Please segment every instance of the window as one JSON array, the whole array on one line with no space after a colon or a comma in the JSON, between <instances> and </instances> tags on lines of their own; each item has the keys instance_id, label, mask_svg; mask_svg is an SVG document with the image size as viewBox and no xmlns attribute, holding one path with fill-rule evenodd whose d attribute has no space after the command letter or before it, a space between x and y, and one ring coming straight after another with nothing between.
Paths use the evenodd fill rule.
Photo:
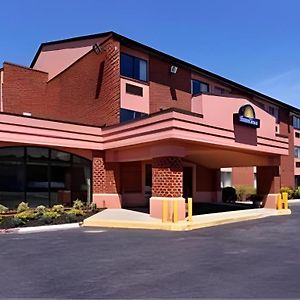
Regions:
<instances>
[{"instance_id":1,"label":"window","mask_svg":"<svg viewBox=\"0 0 300 300\"><path fill-rule=\"evenodd\" d=\"M279 112L277 107L272 106L268 106L268 110L269 114L270 114L276 118L276 121L278 124L279 120Z\"/></svg>"},{"instance_id":2,"label":"window","mask_svg":"<svg viewBox=\"0 0 300 300\"><path fill-rule=\"evenodd\" d=\"M293 116L293 127L297 129L300 129L300 118L295 116Z\"/></svg>"},{"instance_id":3,"label":"window","mask_svg":"<svg viewBox=\"0 0 300 300\"><path fill-rule=\"evenodd\" d=\"M194 95L202 93L208 93L209 91L209 85L206 83L202 82L198 80L194 80L193 78L191 86L192 90L192 95Z\"/></svg>"},{"instance_id":4,"label":"window","mask_svg":"<svg viewBox=\"0 0 300 300\"><path fill-rule=\"evenodd\" d=\"M296 145L294 150L295 152L295 158L300 158L300 147L297 146Z\"/></svg>"},{"instance_id":5,"label":"window","mask_svg":"<svg viewBox=\"0 0 300 300\"><path fill-rule=\"evenodd\" d=\"M140 112L135 111L126 109L121 109L120 112L120 121L121 123L124 122L141 118L147 115L147 114Z\"/></svg>"},{"instance_id":6,"label":"window","mask_svg":"<svg viewBox=\"0 0 300 300\"><path fill-rule=\"evenodd\" d=\"M227 92L225 89L217 86L215 86L214 90L215 88L215 93L221 95L228 93Z\"/></svg>"},{"instance_id":7,"label":"window","mask_svg":"<svg viewBox=\"0 0 300 300\"><path fill-rule=\"evenodd\" d=\"M300 138L300 133L299 132L295 132L295 136L296 138Z\"/></svg>"},{"instance_id":8,"label":"window","mask_svg":"<svg viewBox=\"0 0 300 300\"><path fill-rule=\"evenodd\" d=\"M126 83L126 93L138 96L143 96L143 88L138 86Z\"/></svg>"},{"instance_id":9,"label":"window","mask_svg":"<svg viewBox=\"0 0 300 300\"><path fill-rule=\"evenodd\" d=\"M300 162L296 162L296 168L300 168Z\"/></svg>"},{"instance_id":10,"label":"window","mask_svg":"<svg viewBox=\"0 0 300 300\"><path fill-rule=\"evenodd\" d=\"M124 76L143 81L147 81L147 61L127 54L121 53L121 75Z\"/></svg>"}]
</instances>

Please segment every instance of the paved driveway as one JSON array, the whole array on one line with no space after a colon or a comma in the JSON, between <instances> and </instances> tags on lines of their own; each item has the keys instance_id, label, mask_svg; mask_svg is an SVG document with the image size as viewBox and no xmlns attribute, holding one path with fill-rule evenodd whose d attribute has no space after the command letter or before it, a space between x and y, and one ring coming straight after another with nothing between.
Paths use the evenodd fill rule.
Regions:
<instances>
[{"instance_id":1,"label":"paved driveway","mask_svg":"<svg viewBox=\"0 0 300 300\"><path fill-rule=\"evenodd\" d=\"M43 233L0 235L0 298L118 298L275 298L285 298L300 297L300 206L292 206L293 216L272 217L260 220L233 224L187 232L173 232L130 230L98 230L82 229Z\"/></svg>"}]
</instances>

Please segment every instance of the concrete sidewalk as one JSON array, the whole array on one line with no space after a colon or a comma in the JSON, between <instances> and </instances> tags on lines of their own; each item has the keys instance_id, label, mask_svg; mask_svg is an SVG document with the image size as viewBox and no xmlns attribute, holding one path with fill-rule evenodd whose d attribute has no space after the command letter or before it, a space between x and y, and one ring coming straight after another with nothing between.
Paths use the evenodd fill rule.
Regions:
<instances>
[{"instance_id":1,"label":"concrete sidewalk","mask_svg":"<svg viewBox=\"0 0 300 300\"><path fill-rule=\"evenodd\" d=\"M193 216L192 223L186 220L175 223L170 222L164 223L159 219L150 217L149 214L123 209L107 209L92 216L84 220L83 226L90 227L126 228L162 230L181 231L191 230L236 222L245 221L263 218L271 216L287 215L291 214L291 209L283 210L279 210L263 208L257 208L259 209L254 209L235 211L199 215Z\"/></svg>"}]
</instances>

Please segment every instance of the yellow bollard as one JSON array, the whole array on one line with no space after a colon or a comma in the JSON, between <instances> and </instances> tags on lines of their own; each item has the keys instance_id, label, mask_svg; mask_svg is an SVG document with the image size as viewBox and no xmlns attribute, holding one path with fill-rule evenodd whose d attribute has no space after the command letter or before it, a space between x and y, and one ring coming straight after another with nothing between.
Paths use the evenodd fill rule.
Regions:
<instances>
[{"instance_id":1,"label":"yellow bollard","mask_svg":"<svg viewBox=\"0 0 300 300\"><path fill-rule=\"evenodd\" d=\"M176 223L178 222L178 200L174 200L173 203L173 222Z\"/></svg>"},{"instance_id":2,"label":"yellow bollard","mask_svg":"<svg viewBox=\"0 0 300 300\"><path fill-rule=\"evenodd\" d=\"M191 222L192 222L192 198L188 198L188 221Z\"/></svg>"},{"instance_id":3,"label":"yellow bollard","mask_svg":"<svg viewBox=\"0 0 300 300\"><path fill-rule=\"evenodd\" d=\"M166 200L162 200L162 222L167 222L168 220L168 201Z\"/></svg>"},{"instance_id":4,"label":"yellow bollard","mask_svg":"<svg viewBox=\"0 0 300 300\"><path fill-rule=\"evenodd\" d=\"M281 194L278 194L277 199L277 208L278 210L282 209L282 198Z\"/></svg>"},{"instance_id":5,"label":"yellow bollard","mask_svg":"<svg viewBox=\"0 0 300 300\"><path fill-rule=\"evenodd\" d=\"M283 209L288 209L288 193L284 192L282 194L282 199Z\"/></svg>"}]
</instances>

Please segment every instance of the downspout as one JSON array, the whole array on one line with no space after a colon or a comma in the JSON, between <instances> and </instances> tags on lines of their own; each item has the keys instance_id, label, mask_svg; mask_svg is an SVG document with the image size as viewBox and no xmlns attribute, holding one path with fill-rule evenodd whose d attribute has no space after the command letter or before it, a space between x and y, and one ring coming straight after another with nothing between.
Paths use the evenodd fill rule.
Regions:
<instances>
[{"instance_id":1,"label":"downspout","mask_svg":"<svg viewBox=\"0 0 300 300\"><path fill-rule=\"evenodd\" d=\"M4 108L3 107L3 84L4 74L4 70L2 70L4 69L0 70L0 112L3 112Z\"/></svg>"}]
</instances>

